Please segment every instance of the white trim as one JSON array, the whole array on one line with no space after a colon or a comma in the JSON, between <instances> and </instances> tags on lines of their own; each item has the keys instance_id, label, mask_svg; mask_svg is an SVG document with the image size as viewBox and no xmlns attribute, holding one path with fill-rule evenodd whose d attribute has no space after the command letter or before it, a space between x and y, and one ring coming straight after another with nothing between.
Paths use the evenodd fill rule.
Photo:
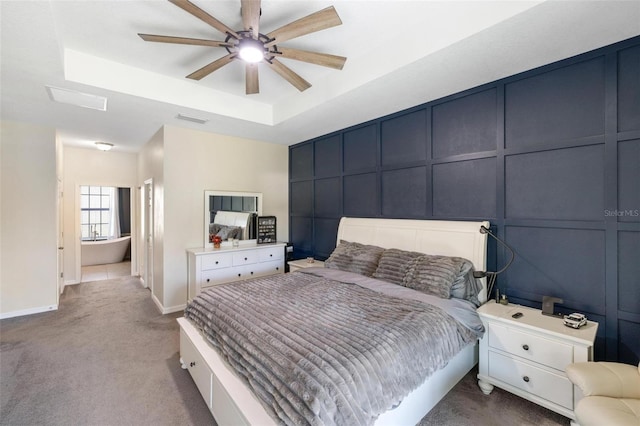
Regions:
<instances>
[{"instance_id":1,"label":"white trim","mask_svg":"<svg viewBox=\"0 0 640 426\"><path fill-rule=\"evenodd\" d=\"M51 305L47 306L31 308L22 310L9 312L0 314L0 319L4 319L22 316L30 315L57 310L58 308L58 304L54 304L56 305Z\"/></svg>"},{"instance_id":2,"label":"white trim","mask_svg":"<svg viewBox=\"0 0 640 426\"><path fill-rule=\"evenodd\" d=\"M168 314L177 312L184 311L187 305L186 303L184 304L178 305L170 307L164 308L162 311L163 314Z\"/></svg>"},{"instance_id":3,"label":"white trim","mask_svg":"<svg viewBox=\"0 0 640 426\"><path fill-rule=\"evenodd\" d=\"M152 294L152 299L161 313L162 315L166 314L183 311L187 307L186 303L184 304L174 306L170 307L164 307L157 297L156 296Z\"/></svg>"}]
</instances>

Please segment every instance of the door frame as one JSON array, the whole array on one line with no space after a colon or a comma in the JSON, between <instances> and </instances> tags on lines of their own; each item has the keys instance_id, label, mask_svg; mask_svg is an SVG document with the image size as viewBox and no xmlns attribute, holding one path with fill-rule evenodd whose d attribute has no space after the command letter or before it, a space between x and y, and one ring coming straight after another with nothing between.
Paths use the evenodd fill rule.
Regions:
<instances>
[{"instance_id":1,"label":"door frame","mask_svg":"<svg viewBox=\"0 0 640 426\"><path fill-rule=\"evenodd\" d=\"M140 232L139 236L140 240L139 260L138 265L139 265L138 272L142 280L144 287L150 289L152 294L154 289L153 258L154 231L153 233L154 208L153 178L145 180L140 192Z\"/></svg>"},{"instance_id":2,"label":"door frame","mask_svg":"<svg viewBox=\"0 0 640 426\"><path fill-rule=\"evenodd\" d=\"M136 275L138 268L137 262L138 242L133 236L138 234L137 224L134 219L136 216L136 195L134 186L112 183L101 183L76 183L75 190L75 201L74 205L75 227L76 232L75 239L75 267L76 283L82 282L82 275L81 234L81 218L80 211L81 207L80 196L80 186L100 186L105 187L128 188L130 192L130 205L131 243L131 266L130 275Z\"/></svg>"}]
</instances>

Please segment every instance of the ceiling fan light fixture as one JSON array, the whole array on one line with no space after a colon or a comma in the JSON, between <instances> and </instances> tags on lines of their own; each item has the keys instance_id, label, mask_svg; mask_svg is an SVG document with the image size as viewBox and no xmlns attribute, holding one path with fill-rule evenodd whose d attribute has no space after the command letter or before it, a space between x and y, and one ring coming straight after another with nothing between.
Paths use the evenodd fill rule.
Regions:
<instances>
[{"instance_id":1,"label":"ceiling fan light fixture","mask_svg":"<svg viewBox=\"0 0 640 426\"><path fill-rule=\"evenodd\" d=\"M246 62L251 63L255 63L259 62L263 60L265 55L265 49L263 43L257 40L250 38L244 38L239 41L238 48L238 53L240 58Z\"/></svg>"}]
</instances>

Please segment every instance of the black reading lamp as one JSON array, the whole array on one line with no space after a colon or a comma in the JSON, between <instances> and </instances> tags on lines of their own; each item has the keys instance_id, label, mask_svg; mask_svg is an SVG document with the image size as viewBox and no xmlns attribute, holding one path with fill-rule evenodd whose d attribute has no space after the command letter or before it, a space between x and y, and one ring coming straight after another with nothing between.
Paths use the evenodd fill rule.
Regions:
<instances>
[{"instance_id":1,"label":"black reading lamp","mask_svg":"<svg viewBox=\"0 0 640 426\"><path fill-rule=\"evenodd\" d=\"M499 270L494 272L490 271L475 271L473 274L474 278L481 278L488 277L487 288L487 300L489 300L491 294L496 280L496 276L504 271L509 268L515 258L515 254L512 248L505 242L501 239L494 235L489 229L482 225L480 228L481 233L489 235L501 244L508 249L511 254L511 257L509 261L504 267Z\"/></svg>"}]
</instances>

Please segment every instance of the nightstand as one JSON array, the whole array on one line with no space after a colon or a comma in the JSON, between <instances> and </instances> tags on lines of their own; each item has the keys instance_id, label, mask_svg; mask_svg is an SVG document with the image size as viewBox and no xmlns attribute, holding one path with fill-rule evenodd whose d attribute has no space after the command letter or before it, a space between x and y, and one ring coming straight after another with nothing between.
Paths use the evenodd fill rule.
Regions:
<instances>
[{"instance_id":1,"label":"nightstand","mask_svg":"<svg viewBox=\"0 0 640 426\"><path fill-rule=\"evenodd\" d=\"M298 259L300 260L289 261L288 264L291 272L304 268L315 267L320 267L320 268L324 267L324 261L314 260L314 262L308 262L307 259Z\"/></svg>"},{"instance_id":2,"label":"nightstand","mask_svg":"<svg viewBox=\"0 0 640 426\"><path fill-rule=\"evenodd\" d=\"M485 327L485 333L480 342L478 385L487 396L496 386L558 413L575 420L574 405L582 396L580 390L569 381L564 370L567 365L574 362L593 361L593 349L598 323L590 321L579 329L573 329L564 325L562 317L543 316L540 310L513 304L503 305L490 301L477 309ZM517 312L522 312L522 316L516 319L511 316Z\"/></svg>"}]
</instances>

